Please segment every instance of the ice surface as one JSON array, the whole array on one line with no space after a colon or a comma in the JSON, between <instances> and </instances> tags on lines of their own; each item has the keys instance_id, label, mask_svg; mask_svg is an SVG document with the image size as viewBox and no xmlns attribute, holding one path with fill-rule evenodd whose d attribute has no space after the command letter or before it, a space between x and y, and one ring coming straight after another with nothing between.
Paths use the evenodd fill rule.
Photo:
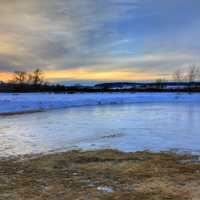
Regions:
<instances>
[{"instance_id":1,"label":"ice surface","mask_svg":"<svg viewBox=\"0 0 200 200\"><path fill-rule=\"evenodd\" d=\"M199 94L189 95L179 95L177 98L175 94L168 95L164 94L97 94L86 95L76 94L75 96L65 95L70 99L72 104L72 100L78 97L81 102L85 99L89 99L95 101L95 95L100 99L105 98L107 103L110 96L115 100L118 98L123 99L123 104L111 105L91 106L71 107L64 109L53 110L46 112L27 114L22 115L0 116L0 157L5 156L23 154L36 153L65 150L76 148L90 149L103 148L112 148L127 151L138 151L148 149L148 150L157 151L175 149L192 153L200 153L200 147L199 143L200 139L200 107ZM25 98L28 101L30 94ZM43 94L38 100L44 98ZM37 99L33 94L33 100ZM53 97L46 100L51 101ZM132 104L124 104L126 102L130 103ZM126 101L125 97L130 100ZM119 103L119 99L116 101Z\"/></svg>"}]
</instances>

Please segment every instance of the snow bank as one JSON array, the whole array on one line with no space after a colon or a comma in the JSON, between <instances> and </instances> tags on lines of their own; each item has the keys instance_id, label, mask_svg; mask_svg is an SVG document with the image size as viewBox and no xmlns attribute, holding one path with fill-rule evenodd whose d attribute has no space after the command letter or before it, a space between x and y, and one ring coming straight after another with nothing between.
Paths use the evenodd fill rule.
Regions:
<instances>
[{"instance_id":1,"label":"snow bank","mask_svg":"<svg viewBox=\"0 0 200 200\"><path fill-rule=\"evenodd\" d=\"M19 112L28 112L32 111L54 109L63 108L77 106L91 106L95 105L118 104L139 103L150 102L181 102L200 102L200 94L186 94L164 93L103 93L81 94L61 94L39 93L30 93L26 94L18 93L20 94L4 93L0 93L0 114L12 113Z\"/></svg>"}]
</instances>

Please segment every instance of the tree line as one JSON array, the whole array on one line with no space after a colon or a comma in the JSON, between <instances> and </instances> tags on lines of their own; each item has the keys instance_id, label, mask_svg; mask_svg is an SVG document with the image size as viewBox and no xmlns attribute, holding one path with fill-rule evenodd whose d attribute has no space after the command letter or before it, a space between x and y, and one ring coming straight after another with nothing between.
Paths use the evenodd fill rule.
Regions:
<instances>
[{"instance_id":1,"label":"tree line","mask_svg":"<svg viewBox=\"0 0 200 200\"><path fill-rule=\"evenodd\" d=\"M6 83L0 81L0 92L66 92L66 88L64 85L56 84L51 84L45 81L45 79L43 71L41 69L37 69L31 72L21 71L16 71L13 73L13 77L12 80L11 80Z\"/></svg>"},{"instance_id":2,"label":"tree line","mask_svg":"<svg viewBox=\"0 0 200 200\"><path fill-rule=\"evenodd\" d=\"M21 85L24 84L41 85L45 83L44 80L44 78L42 70L38 69L34 70L33 72L17 71L14 72L13 80L9 81L12 83L19 84Z\"/></svg>"},{"instance_id":3,"label":"tree line","mask_svg":"<svg viewBox=\"0 0 200 200\"><path fill-rule=\"evenodd\" d=\"M172 79L177 82L187 82L191 84L195 82L195 81L199 81L200 79L200 71L199 67L195 66L196 65L192 65L190 66L185 70L181 69L177 69L174 73Z\"/></svg>"}]
</instances>

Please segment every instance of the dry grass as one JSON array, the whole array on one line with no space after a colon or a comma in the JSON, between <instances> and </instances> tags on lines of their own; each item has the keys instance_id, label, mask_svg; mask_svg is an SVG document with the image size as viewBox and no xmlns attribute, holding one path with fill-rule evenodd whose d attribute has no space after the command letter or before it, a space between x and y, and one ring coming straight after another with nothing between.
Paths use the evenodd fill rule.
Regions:
<instances>
[{"instance_id":1,"label":"dry grass","mask_svg":"<svg viewBox=\"0 0 200 200\"><path fill-rule=\"evenodd\" d=\"M0 161L0 200L72 200L76 199L83 200L96 200L100 199L107 200L113 199L120 200L187 200L191 199L196 200L200 200L200 164L195 162L196 158L188 155L178 155L171 153L152 153L148 152L126 153L113 150L102 150L100 151L87 151L89 152L74 151L50 155L40 156L36 158L21 160L20 159Z\"/></svg>"}]
</instances>

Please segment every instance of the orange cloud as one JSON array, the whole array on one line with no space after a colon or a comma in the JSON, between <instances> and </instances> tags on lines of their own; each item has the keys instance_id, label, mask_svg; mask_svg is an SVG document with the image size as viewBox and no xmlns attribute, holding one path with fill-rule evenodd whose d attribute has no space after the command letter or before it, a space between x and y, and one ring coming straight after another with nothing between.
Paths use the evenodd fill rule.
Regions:
<instances>
[{"instance_id":1,"label":"orange cloud","mask_svg":"<svg viewBox=\"0 0 200 200\"><path fill-rule=\"evenodd\" d=\"M8 72L0 72L0 81L8 81L13 79L13 74Z\"/></svg>"}]
</instances>

